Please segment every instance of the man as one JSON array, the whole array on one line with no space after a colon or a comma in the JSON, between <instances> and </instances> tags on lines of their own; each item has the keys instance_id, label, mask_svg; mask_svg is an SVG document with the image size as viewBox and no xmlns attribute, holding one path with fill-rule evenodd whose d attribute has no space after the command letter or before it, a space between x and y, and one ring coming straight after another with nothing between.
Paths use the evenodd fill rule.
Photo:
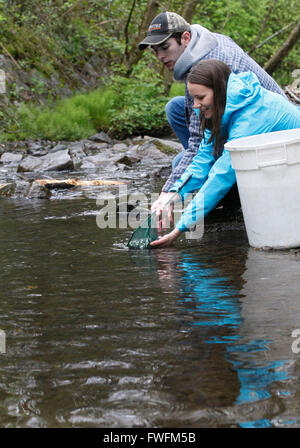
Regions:
<instances>
[{"instance_id":1,"label":"man","mask_svg":"<svg viewBox=\"0 0 300 448\"><path fill-rule=\"evenodd\" d=\"M285 96L282 90L274 80L229 37L212 32L198 24L191 25L181 16L172 12L164 12L155 17L149 27L146 38L138 45L139 49L143 50L149 46L153 49L157 57L168 69L173 71L175 81L184 81L192 66L201 60L208 59L218 59L227 64L234 73L251 71L256 74L262 86L271 91L279 93ZM166 105L166 115L171 126L185 149L175 157L172 163L172 172L162 189L161 195L152 208L163 207L164 197L190 163L197 152L201 141L199 118L193 110L193 99L186 90L185 97L175 97Z\"/></svg>"}]
</instances>

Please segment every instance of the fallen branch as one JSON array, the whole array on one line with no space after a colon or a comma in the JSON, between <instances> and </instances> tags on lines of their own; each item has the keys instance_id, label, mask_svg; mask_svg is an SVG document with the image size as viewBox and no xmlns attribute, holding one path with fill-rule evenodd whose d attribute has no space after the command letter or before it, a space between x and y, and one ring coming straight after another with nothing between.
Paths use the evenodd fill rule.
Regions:
<instances>
[{"instance_id":1,"label":"fallen branch","mask_svg":"<svg viewBox=\"0 0 300 448\"><path fill-rule=\"evenodd\" d=\"M17 62L6 48L2 43L1 44L0 42L1 46L5 52L16 66L19 69L21 69L21 67Z\"/></svg>"},{"instance_id":2,"label":"fallen branch","mask_svg":"<svg viewBox=\"0 0 300 448\"><path fill-rule=\"evenodd\" d=\"M129 183L124 181L110 180L83 180L76 178L63 180L58 179L35 179L35 182L39 183L40 185L45 186L50 189L59 188L71 188L81 186L90 186L113 185L120 185Z\"/></svg>"}]
</instances>

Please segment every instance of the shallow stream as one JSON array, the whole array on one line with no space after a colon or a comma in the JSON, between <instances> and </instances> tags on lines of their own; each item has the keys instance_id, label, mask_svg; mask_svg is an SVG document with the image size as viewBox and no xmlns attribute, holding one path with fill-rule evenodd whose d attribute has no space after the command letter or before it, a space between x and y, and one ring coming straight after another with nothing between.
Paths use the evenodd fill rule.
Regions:
<instances>
[{"instance_id":1,"label":"shallow stream","mask_svg":"<svg viewBox=\"0 0 300 448\"><path fill-rule=\"evenodd\" d=\"M293 331L300 328L300 311L299 256L296 251L264 252L250 248L244 230L205 233L201 241L188 244L183 240L175 248L155 250L127 250L126 243L132 231L128 229L99 229L95 222L99 208L94 197L75 196L69 197L62 195L50 200L0 200L1 278L0 327L6 333L6 354L0 354L0 427L167 427L178 428L201 427L300 427L299 377L300 369L300 347Z\"/></svg>"}]
</instances>

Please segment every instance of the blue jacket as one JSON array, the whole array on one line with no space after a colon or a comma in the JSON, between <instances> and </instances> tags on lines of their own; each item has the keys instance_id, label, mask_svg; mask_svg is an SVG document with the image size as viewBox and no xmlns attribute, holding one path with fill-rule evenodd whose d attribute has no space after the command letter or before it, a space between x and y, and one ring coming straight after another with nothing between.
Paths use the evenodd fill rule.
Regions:
<instances>
[{"instance_id":1,"label":"blue jacket","mask_svg":"<svg viewBox=\"0 0 300 448\"><path fill-rule=\"evenodd\" d=\"M211 32L207 29L196 23L191 26L191 40L185 50L176 62L174 69L174 78L177 80L184 80L189 70L200 60L217 59L229 66L232 72L237 74L243 72L250 71L256 74L261 85L268 90L281 94L285 97L284 93L276 82L248 55L229 37L221 34ZM177 166L173 170L162 189L166 193L180 177L191 162L198 150L202 137L199 133L199 120L193 110L193 100L186 88L185 101L185 109L186 119L190 137L188 143L188 147L184 152L184 154Z\"/></svg>"},{"instance_id":2,"label":"blue jacket","mask_svg":"<svg viewBox=\"0 0 300 448\"><path fill-rule=\"evenodd\" d=\"M227 133L229 141L243 137L282 130L300 128L300 110L281 95L264 89L260 84L256 75L250 71L237 74L231 73L228 80L225 112L222 118L222 127ZM232 167L229 151L224 149L222 154L216 161L213 155L213 142L207 143L211 132L206 129L197 154L181 177L169 191L176 191L187 175L192 174L191 178L182 188L180 192L183 199L190 193L199 190L184 212L176 227L181 231L189 230L201 219L209 213L227 193L236 181L235 173Z\"/></svg>"}]
</instances>

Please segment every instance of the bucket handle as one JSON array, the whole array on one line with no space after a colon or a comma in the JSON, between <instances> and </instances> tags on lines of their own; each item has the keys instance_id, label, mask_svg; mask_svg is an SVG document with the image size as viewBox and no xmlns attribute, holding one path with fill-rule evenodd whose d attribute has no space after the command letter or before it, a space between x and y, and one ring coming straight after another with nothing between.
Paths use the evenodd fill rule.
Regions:
<instances>
[{"instance_id":1,"label":"bucket handle","mask_svg":"<svg viewBox=\"0 0 300 448\"><path fill-rule=\"evenodd\" d=\"M278 165L285 164L287 164L287 151L286 146L287 145L283 144L283 156L281 159L264 161L259 161L259 149L256 149L256 160L258 168L260 168ZM264 151L262 152L267 152L265 151Z\"/></svg>"}]
</instances>

